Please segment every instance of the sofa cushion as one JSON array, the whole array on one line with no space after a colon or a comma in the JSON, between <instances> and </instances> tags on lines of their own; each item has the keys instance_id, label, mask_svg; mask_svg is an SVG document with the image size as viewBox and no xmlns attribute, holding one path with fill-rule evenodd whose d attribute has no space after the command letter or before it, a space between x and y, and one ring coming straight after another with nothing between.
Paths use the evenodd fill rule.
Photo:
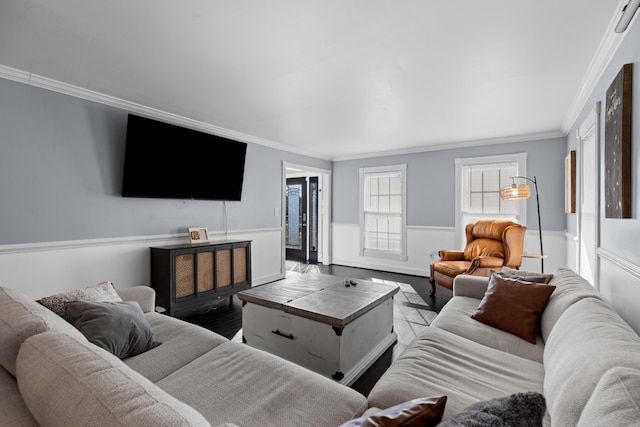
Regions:
<instances>
[{"instance_id":1,"label":"sofa cushion","mask_svg":"<svg viewBox=\"0 0 640 427\"><path fill-rule=\"evenodd\" d=\"M440 423L445 408L447 397L445 396L416 399L370 414L366 414L363 416L343 424L339 427L435 427Z\"/></svg>"},{"instance_id":2,"label":"sofa cushion","mask_svg":"<svg viewBox=\"0 0 640 427\"><path fill-rule=\"evenodd\" d=\"M544 392L551 417L552 425L575 425L601 377L612 367L625 367L640 369L640 338L620 317L608 303L596 298L585 298L571 305L558 320L551 332L545 346L544 359L545 373Z\"/></svg>"},{"instance_id":3,"label":"sofa cushion","mask_svg":"<svg viewBox=\"0 0 640 427\"><path fill-rule=\"evenodd\" d=\"M475 298L457 296L449 300L432 323L431 326L440 328L483 345L538 362L543 363L544 344L539 335L536 335L536 344L531 343L503 330L486 325L471 318L472 314L476 311L480 301ZM454 292L456 288L454 283Z\"/></svg>"},{"instance_id":4,"label":"sofa cushion","mask_svg":"<svg viewBox=\"0 0 640 427\"><path fill-rule=\"evenodd\" d=\"M20 345L30 336L50 330L61 332L84 339L80 332L61 318L29 297L16 290L10 288L0 287L0 343L0 364L10 373L15 376L15 362Z\"/></svg>"},{"instance_id":5,"label":"sofa cushion","mask_svg":"<svg viewBox=\"0 0 640 427\"><path fill-rule=\"evenodd\" d=\"M447 420L473 403L524 391L542 392L544 371L542 364L482 345L438 328L430 326L421 332L401 355L395 360L369 393L368 400L371 407L386 408L419 397L444 395L448 397L443 420Z\"/></svg>"},{"instance_id":6,"label":"sofa cushion","mask_svg":"<svg viewBox=\"0 0 640 427\"><path fill-rule=\"evenodd\" d=\"M536 344L536 332L539 326L540 318L555 287L550 285L539 284L503 278L493 274L489 281L487 292L472 317L474 319L513 334L533 344Z\"/></svg>"},{"instance_id":7,"label":"sofa cushion","mask_svg":"<svg viewBox=\"0 0 640 427\"><path fill-rule=\"evenodd\" d=\"M157 383L163 389L180 400L188 402L214 425L225 422L231 422L244 427L258 426L263 427L309 426L316 425L337 426L362 414L368 406L365 397L353 390L286 360L239 343L229 342L220 345Z\"/></svg>"},{"instance_id":8,"label":"sofa cushion","mask_svg":"<svg viewBox=\"0 0 640 427\"><path fill-rule=\"evenodd\" d=\"M162 345L140 354L123 360L124 363L154 383L167 376L221 344L230 341L224 337L199 326L162 314L152 312L144 314L148 321L156 338Z\"/></svg>"},{"instance_id":9,"label":"sofa cushion","mask_svg":"<svg viewBox=\"0 0 640 427\"><path fill-rule=\"evenodd\" d=\"M95 425L128 426L209 426L208 422L195 409L171 396L126 366L118 358L85 340L54 332L47 332L31 337L23 343L17 358L17 381L27 407L42 426L84 426Z\"/></svg>"},{"instance_id":10,"label":"sofa cushion","mask_svg":"<svg viewBox=\"0 0 640 427\"><path fill-rule=\"evenodd\" d=\"M524 426L531 427L542 427L545 413L545 400L542 394L534 392L523 392L504 397L476 403L470 406L454 416L453 418L439 425L445 427L466 427L470 426L483 427L497 427L501 426L508 427Z\"/></svg>"},{"instance_id":11,"label":"sofa cushion","mask_svg":"<svg viewBox=\"0 0 640 427\"><path fill-rule=\"evenodd\" d=\"M603 296L587 281L572 270L568 268L559 268L554 272L554 276L549 284L557 287L551 296L543 314L541 318L541 336L546 341L556 322L568 307L584 298L594 298L604 300Z\"/></svg>"},{"instance_id":12,"label":"sofa cushion","mask_svg":"<svg viewBox=\"0 0 640 427\"><path fill-rule=\"evenodd\" d=\"M106 281L94 286L83 289L74 290L42 298L39 302L61 317L66 320L65 307L65 303L75 301L104 302L121 302L122 300L116 291L113 283Z\"/></svg>"},{"instance_id":13,"label":"sofa cushion","mask_svg":"<svg viewBox=\"0 0 640 427\"><path fill-rule=\"evenodd\" d=\"M142 353L156 347L161 344L156 339L149 323L137 302L93 302L75 301L65 303L67 319L91 342L122 359Z\"/></svg>"},{"instance_id":14,"label":"sofa cushion","mask_svg":"<svg viewBox=\"0 0 640 427\"><path fill-rule=\"evenodd\" d=\"M640 419L640 370L629 368L617 367L611 369L604 374L596 386L581 415L577 427L618 426L635 425Z\"/></svg>"},{"instance_id":15,"label":"sofa cushion","mask_svg":"<svg viewBox=\"0 0 640 427\"><path fill-rule=\"evenodd\" d=\"M37 427L38 424L31 414L26 406L18 388L15 378L8 373L4 368L0 367L0 425L8 427Z\"/></svg>"}]
</instances>

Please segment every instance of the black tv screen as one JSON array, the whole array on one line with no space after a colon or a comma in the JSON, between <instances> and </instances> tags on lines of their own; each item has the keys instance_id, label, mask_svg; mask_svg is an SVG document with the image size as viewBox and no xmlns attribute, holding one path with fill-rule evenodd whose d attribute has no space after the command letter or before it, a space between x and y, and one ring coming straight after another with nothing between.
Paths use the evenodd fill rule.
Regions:
<instances>
[{"instance_id":1,"label":"black tv screen","mask_svg":"<svg viewBox=\"0 0 640 427\"><path fill-rule=\"evenodd\" d=\"M128 118L122 192L122 197L164 198L237 201L241 200L247 144L222 137L129 114Z\"/></svg>"}]
</instances>

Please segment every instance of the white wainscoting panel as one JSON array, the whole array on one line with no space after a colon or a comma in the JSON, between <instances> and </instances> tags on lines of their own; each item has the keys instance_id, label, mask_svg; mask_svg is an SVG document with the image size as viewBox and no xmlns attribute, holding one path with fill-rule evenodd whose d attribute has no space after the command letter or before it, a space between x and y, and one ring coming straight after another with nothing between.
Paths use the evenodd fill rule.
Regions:
<instances>
[{"instance_id":1,"label":"white wainscoting panel","mask_svg":"<svg viewBox=\"0 0 640 427\"><path fill-rule=\"evenodd\" d=\"M578 266L578 252L579 248L577 236L574 235L567 232L565 234L566 244L565 242L566 252L566 267L570 268L575 271L579 271Z\"/></svg>"},{"instance_id":2,"label":"white wainscoting panel","mask_svg":"<svg viewBox=\"0 0 640 427\"><path fill-rule=\"evenodd\" d=\"M35 299L60 292L91 286L105 280L112 281L118 287L127 287L150 284L150 255L149 247L183 243L187 241L185 234L149 236L13 245L0 245L0 285L17 289ZM254 286L284 277L282 254L281 228L269 229L229 231L226 237L230 240L252 240L252 281ZM215 232L211 234L211 241L224 241L224 235Z\"/></svg>"},{"instance_id":3,"label":"white wainscoting panel","mask_svg":"<svg viewBox=\"0 0 640 427\"><path fill-rule=\"evenodd\" d=\"M438 254L439 249L458 249L455 244L455 231L453 227L441 227L407 226L407 233L408 244L407 249L408 260L406 262L381 258L363 257L359 255L359 225L332 223L333 251L333 263L336 264L422 276L429 276L429 264L439 259ZM543 241L546 258L545 263L545 272L552 272L559 267L566 266L566 238L564 232L543 232ZM524 246L527 253L539 253L539 233L535 231L526 233ZM523 260L521 270L540 271L541 265L540 260L528 258Z\"/></svg>"},{"instance_id":4,"label":"white wainscoting panel","mask_svg":"<svg viewBox=\"0 0 640 427\"><path fill-rule=\"evenodd\" d=\"M557 268L567 266L566 247L566 239L565 232L543 231L543 246L545 258L544 261L544 273L553 273ZM524 251L533 254L540 254L540 245L539 234L537 230L527 230L524 243ZM541 269L541 263L539 259L531 258L524 258L520 270L539 272Z\"/></svg>"},{"instance_id":5,"label":"white wainscoting panel","mask_svg":"<svg viewBox=\"0 0 640 427\"><path fill-rule=\"evenodd\" d=\"M631 263L604 249L598 249L597 253L599 261L599 290L625 321L638 333L640 333L640 267Z\"/></svg>"},{"instance_id":6,"label":"white wainscoting panel","mask_svg":"<svg viewBox=\"0 0 640 427\"><path fill-rule=\"evenodd\" d=\"M427 227L407 226L407 261L394 260L382 258L364 257L359 255L359 242L360 230L358 224L332 223L333 255L332 259L334 264L394 272L420 276L429 276L429 266L437 257L438 249L453 247L454 228L438 227ZM430 257L432 252L435 257Z\"/></svg>"}]
</instances>

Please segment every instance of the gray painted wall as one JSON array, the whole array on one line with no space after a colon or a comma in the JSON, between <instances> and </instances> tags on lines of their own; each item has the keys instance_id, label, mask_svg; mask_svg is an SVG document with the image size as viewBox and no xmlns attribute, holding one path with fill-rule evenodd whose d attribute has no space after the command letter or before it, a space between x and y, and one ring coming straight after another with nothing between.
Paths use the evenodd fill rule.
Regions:
<instances>
[{"instance_id":1,"label":"gray painted wall","mask_svg":"<svg viewBox=\"0 0 640 427\"><path fill-rule=\"evenodd\" d=\"M604 144L604 116L601 111L600 132L600 175L601 179L600 210L600 231L601 247L631 262L636 265L640 265L640 251L637 246L640 241L640 202L639 198L640 182L640 113L640 49L640 22L637 18L628 30L626 37L599 81L575 124L571 129L567 138L568 150L577 149L576 130L592 110L596 102L600 101L602 112L606 107L605 97L607 89L624 64L634 63L633 80L632 145L631 149L632 163L632 219L606 219L604 213L604 190L603 174ZM577 234L576 215L571 213L567 218L568 231L573 234Z\"/></svg>"},{"instance_id":2,"label":"gray painted wall","mask_svg":"<svg viewBox=\"0 0 640 427\"><path fill-rule=\"evenodd\" d=\"M187 226L205 226L214 231L223 228L223 203L215 201L172 200L125 198L120 196L125 143L127 112L122 110L0 78L0 244L10 244L165 234L185 232ZM274 208L281 208L281 165L283 160L322 169L331 169L331 162L294 154L249 142L247 154L242 202L227 202L227 221L229 230L280 227L280 217L274 216Z\"/></svg>"},{"instance_id":3,"label":"gray painted wall","mask_svg":"<svg viewBox=\"0 0 640 427\"><path fill-rule=\"evenodd\" d=\"M407 163L407 224L415 226L434 226L451 227L455 226L455 158L461 158L528 152L527 171L529 177L537 176L540 195L541 219L543 231L562 231L566 228L564 210L564 158L566 154L566 143L564 138L550 139L476 147L452 149L366 159L334 162L333 171L334 186L333 193L333 221L337 223L359 223L359 168ZM535 198L529 201L527 208L528 227L532 230L538 230Z\"/></svg>"}]
</instances>

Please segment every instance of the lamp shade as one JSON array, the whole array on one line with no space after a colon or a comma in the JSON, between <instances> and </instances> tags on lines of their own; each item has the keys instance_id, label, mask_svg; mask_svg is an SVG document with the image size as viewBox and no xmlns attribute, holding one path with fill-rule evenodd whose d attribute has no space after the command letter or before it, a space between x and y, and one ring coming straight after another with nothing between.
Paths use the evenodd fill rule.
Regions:
<instances>
[{"instance_id":1,"label":"lamp shade","mask_svg":"<svg viewBox=\"0 0 640 427\"><path fill-rule=\"evenodd\" d=\"M513 200L528 199L532 193L528 184L514 184L510 186L501 187L500 191L500 195L501 199L506 200Z\"/></svg>"}]
</instances>

